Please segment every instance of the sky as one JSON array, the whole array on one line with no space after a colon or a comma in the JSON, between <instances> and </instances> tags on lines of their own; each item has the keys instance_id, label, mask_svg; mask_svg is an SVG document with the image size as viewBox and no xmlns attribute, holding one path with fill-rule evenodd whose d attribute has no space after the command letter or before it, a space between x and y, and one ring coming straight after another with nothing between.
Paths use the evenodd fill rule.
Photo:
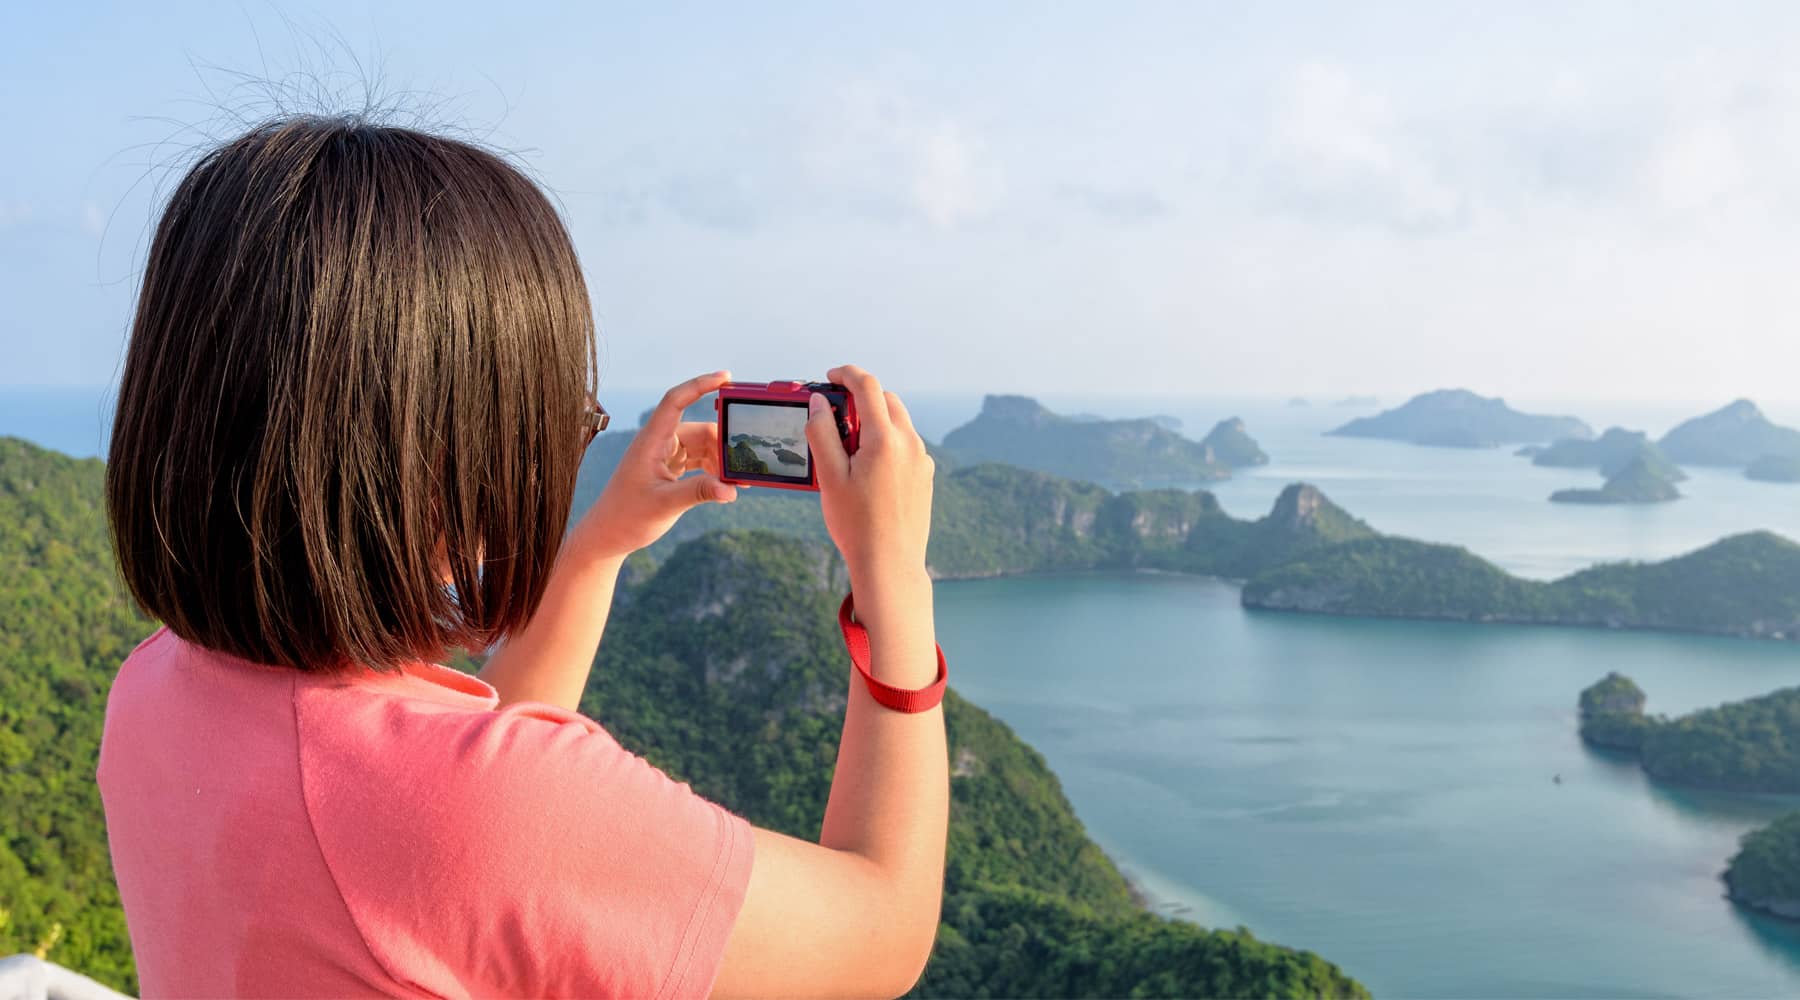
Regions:
<instances>
[{"instance_id":1,"label":"sky","mask_svg":"<svg viewBox=\"0 0 1800 1000\"><path fill-rule=\"evenodd\" d=\"M902 391L1399 397L1445 385L1516 399L1790 400L1800 396L1800 5L1782 3L1228 4L480 4L435 0L392 3L4 4L0 20L0 385L90 385L116 379L145 247L162 196L195 153L269 113L361 108L367 98L509 151L558 199L581 255L600 325L603 386L646 389L722 367L745 379L814 378L839 361L862 364Z\"/></svg>"}]
</instances>

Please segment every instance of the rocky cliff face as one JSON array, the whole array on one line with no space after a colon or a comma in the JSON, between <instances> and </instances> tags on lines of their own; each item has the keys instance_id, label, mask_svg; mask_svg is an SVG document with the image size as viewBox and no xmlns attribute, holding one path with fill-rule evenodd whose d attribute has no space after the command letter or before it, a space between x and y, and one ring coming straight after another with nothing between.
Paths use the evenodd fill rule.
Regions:
<instances>
[{"instance_id":1,"label":"rocky cliff face","mask_svg":"<svg viewBox=\"0 0 1800 1000\"><path fill-rule=\"evenodd\" d=\"M1377 535L1373 529L1335 504L1317 487L1307 483L1294 483L1285 488L1274 503L1269 514L1254 525L1256 545L1265 553L1264 564L1270 566L1277 553L1282 561L1304 550Z\"/></svg>"}]
</instances>

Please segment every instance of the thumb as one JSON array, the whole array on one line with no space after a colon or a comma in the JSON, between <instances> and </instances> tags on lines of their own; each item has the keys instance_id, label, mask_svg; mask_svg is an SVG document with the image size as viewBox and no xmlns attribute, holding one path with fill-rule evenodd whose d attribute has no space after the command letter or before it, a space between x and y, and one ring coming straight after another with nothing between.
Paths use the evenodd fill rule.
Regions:
<instances>
[{"instance_id":1,"label":"thumb","mask_svg":"<svg viewBox=\"0 0 1800 1000\"><path fill-rule=\"evenodd\" d=\"M737 498L737 490L734 485L721 482L714 472L702 472L659 484L656 489L664 501L676 514L703 503L731 503Z\"/></svg>"},{"instance_id":2,"label":"thumb","mask_svg":"<svg viewBox=\"0 0 1800 1000\"><path fill-rule=\"evenodd\" d=\"M809 415L805 429L818 482L834 487L846 479L849 471L849 458L838 432L834 415L829 404L821 394L813 393L809 400Z\"/></svg>"}]
</instances>

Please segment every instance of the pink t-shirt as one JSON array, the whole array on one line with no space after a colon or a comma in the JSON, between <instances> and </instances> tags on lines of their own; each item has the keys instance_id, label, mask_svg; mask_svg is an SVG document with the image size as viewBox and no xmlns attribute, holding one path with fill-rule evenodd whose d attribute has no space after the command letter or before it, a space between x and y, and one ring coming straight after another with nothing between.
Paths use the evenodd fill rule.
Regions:
<instances>
[{"instance_id":1,"label":"pink t-shirt","mask_svg":"<svg viewBox=\"0 0 1800 1000\"><path fill-rule=\"evenodd\" d=\"M754 851L750 824L626 750L591 719L548 705L519 703L499 710L493 687L448 668L420 662L395 675L320 676L248 662L192 644L163 629L142 642L125 661L109 697L98 771L113 861L145 996L350 995L691 997L709 993L747 887Z\"/></svg>"}]
</instances>

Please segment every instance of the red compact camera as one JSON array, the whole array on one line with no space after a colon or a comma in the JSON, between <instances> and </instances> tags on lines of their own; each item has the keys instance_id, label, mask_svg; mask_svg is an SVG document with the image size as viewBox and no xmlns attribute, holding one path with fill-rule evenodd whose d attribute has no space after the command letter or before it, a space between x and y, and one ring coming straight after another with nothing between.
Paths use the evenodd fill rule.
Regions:
<instances>
[{"instance_id":1,"label":"red compact camera","mask_svg":"<svg viewBox=\"0 0 1800 1000\"><path fill-rule=\"evenodd\" d=\"M817 491L817 479L805 432L810 395L816 392L824 396L832 409L839 435L848 453L855 453L859 443L859 426L852 395L847 388L836 383L777 381L765 383L729 382L719 389L715 405L717 414L721 480L728 483Z\"/></svg>"}]
</instances>

